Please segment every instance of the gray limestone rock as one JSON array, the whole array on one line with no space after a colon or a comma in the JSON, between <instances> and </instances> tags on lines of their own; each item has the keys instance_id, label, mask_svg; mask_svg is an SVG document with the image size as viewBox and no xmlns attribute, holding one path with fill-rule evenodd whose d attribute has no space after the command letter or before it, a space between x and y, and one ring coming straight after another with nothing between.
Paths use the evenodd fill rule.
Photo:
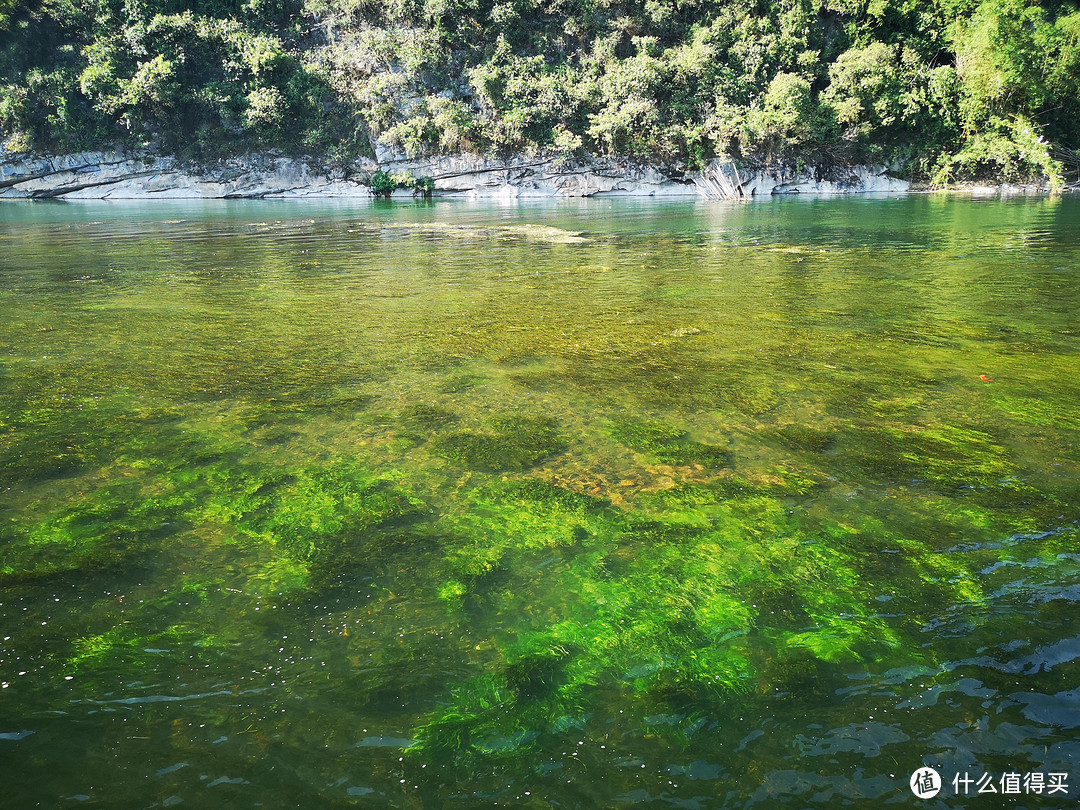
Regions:
<instances>
[{"instance_id":1,"label":"gray limestone rock","mask_svg":"<svg viewBox=\"0 0 1080 810\"><path fill-rule=\"evenodd\" d=\"M445 196L520 198L595 197L599 196L741 198L773 194L808 193L822 194L907 191L907 182L891 177L883 167L859 166L820 174L812 166L796 170L780 167L746 171L728 159L715 159L702 172L602 158L567 158L525 155L502 160L462 154L413 160L382 146L376 162L368 160L356 166L358 177L364 178L377 168L390 173L409 172L434 178L436 195ZM197 166L147 152L85 152L60 156L25 155L0 150L0 198L121 199L371 197L370 188L359 179L350 179L340 170L326 170L310 159L260 153L238 156L214 164Z\"/></svg>"}]
</instances>

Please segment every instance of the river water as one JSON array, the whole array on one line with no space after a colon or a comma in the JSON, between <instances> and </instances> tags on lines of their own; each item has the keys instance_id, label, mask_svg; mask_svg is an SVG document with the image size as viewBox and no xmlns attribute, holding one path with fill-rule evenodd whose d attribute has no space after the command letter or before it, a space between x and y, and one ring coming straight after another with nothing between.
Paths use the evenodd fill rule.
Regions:
<instances>
[{"instance_id":1,"label":"river water","mask_svg":"<svg viewBox=\"0 0 1080 810\"><path fill-rule=\"evenodd\" d=\"M785 806L1065 807L1080 798L1080 198L986 199L911 198L778 200L749 204L590 201L549 204L391 203L12 204L0 207L0 746L4 807L614 807L737 808ZM935 768L941 792L918 800L908 779Z\"/></svg>"}]
</instances>

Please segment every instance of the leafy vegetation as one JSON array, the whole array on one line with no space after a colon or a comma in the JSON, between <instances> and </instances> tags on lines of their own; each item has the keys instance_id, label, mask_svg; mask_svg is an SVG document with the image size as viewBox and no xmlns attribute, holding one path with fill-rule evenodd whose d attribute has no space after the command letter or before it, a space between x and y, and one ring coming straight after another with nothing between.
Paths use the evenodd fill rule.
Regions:
<instances>
[{"instance_id":1,"label":"leafy vegetation","mask_svg":"<svg viewBox=\"0 0 1080 810\"><path fill-rule=\"evenodd\" d=\"M0 5L0 127L10 147L58 151L119 142L206 157L242 149L273 147L317 155L347 166L380 144L414 155L451 152L601 154L694 166L723 153L743 162L833 165L872 160L941 184L982 177L1016 180L1039 177L1060 183L1062 169L1052 156L1080 145L1080 12L1070 0L932 0L923 4L890 0L784 0L749 5L721 0L694 0L674 6L650 0L594 0L501 2L268 0L141 0L20 0Z\"/></svg>"},{"instance_id":2,"label":"leafy vegetation","mask_svg":"<svg viewBox=\"0 0 1080 810\"><path fill-rule=\"evenodd\" d=\"M373 194L377 197L390 197L396 189L402 189L411 190L414 196L430 197L434 189L434 182L432 178L424 176L416 177L410 171L392 175L382 171L376 171L371 175L370 186Z\"/></svg>"}]
</instances>

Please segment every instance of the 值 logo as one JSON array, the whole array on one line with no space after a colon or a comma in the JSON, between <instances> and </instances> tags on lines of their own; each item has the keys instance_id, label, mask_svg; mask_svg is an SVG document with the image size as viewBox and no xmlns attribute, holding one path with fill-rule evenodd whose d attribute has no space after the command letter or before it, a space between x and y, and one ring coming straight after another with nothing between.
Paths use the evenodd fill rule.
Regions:
<instances>
[{"instance_id":1,"label":"\u503c logo","mask_svg":"<svg viewBox=\"0 0 1080 810\"><path fill-rule=\"evenodd\" d=\"M913 772L910 779L910 787L915 796L921 799L926 799L935 797L941 789L942 783L939 773L932 768L924 767Z\"/></svg>"}]
</instances>

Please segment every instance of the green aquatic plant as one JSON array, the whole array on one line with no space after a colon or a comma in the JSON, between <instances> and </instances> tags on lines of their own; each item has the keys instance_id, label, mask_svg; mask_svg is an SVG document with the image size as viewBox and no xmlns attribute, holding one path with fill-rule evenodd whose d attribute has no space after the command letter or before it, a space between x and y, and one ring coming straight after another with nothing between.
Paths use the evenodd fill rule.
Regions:
<instances>
[{"instance_id":1,"label":"green aquatic plant","mask_svg":"<svg viewBox=\"0 0 1080 810\"><path fill-rule=\"evenodd\" d=\"M996 442L991 435L981 430L950 425L940 425L929 427L860 427L845 432L837 441L837 467L848 475L865 476L874 481L903 480L921 484L942 491L955 491L965 488L994 487L1018 471L1005 448Z\"/></svg>"},{"instance_id":2,"label":"green aquatic plant","mask_svg":"<svg viewBox=\"0 0 1080 810\"><path fill-rule=\"evenodd\" d=\"M855 528L820 521L755 487L729 498L721 486L684 485L654 496L648 514L620 509L532 478L481 489L463 514L441 520L447 576L438 595L451 604L486 603L503 615L519 616L517 623L495 634L500 661L489 662L487 673L449 691L445 706L429 715L416 733L412 754L463 767L529 746L553 731L549 718L582 712L613 690L635 695L647 706L691 699L698 706L757 689L790 675L812 680L819 665L871 661L900 650L905 627L879 615L875 597L885 592L971 603L982 595L965 561L908 540L890 566L875 566L866 548L897 538L868 538L882 527Z\"/></svg>"},{"instance_id":3,"label":"green aquatic plant","mask_svg":"<svg viewBox=\"0 0 1080 810\"><path fill-rule=\"evenodd\" d=\"M820 485L824 477L820 472L794 469L788 466L780 465L773 465L766 470L762 477L763 481L769 492L776 496L800 496L807 495L816 487Z\"/></svg>"},{"instance_id":4,"label":"green aquatic plant","mask_svg":"<svg viewBox=\"0 0 1080 810\"><path fill-rule=\"evenodd\" d=\"M830 446L832 438L828 432L809 427L801 424L789 424L765 430L763 434L768 438L776 441L786 448L797 451L822 452Z\"/></svg>"},{"instance_id":5,"label":"green aquatic plant","mask_svg":"<svg viewBox=\"0 0 1080 810\"><path fill-rule=\"evenodd\" d=\"M648 506L654 503L661 509L673 509L677 507L706 507L731 501L767 495L773 492L773 488L762 483L755 483L737 475L712 478L707 482L682 482L669 489L661 490L646 498L644 503Z\"/></svg>"},{"instance_id":6,"label":"green aquatic plant","mask_svg":"<svg viewBox=\"0 0 1080 810\"><path fill-rule=\"evenodd\" d=\"M672 464L701 464L708 467L722 467L730 463L731 457L727 450L718 446L693 441L687 438L687 431L665 424L652 421L621 420L612 423L608 431L614 440L636 451L649 456L661 462Z\"/></svg>"},{"instance_id":7,"label":"green aquatic plant","mask_svg":"<svg viewBox=\"0 0 1080 810\"><path fill-rule=\"evenodd\" d=\"M448 459L475 470L490 472L519 471L530 468L547 458L565 450L566 442L553 419L539 417L512 416L495 419L486 431L460 431L441 435L434 444L438 452Z\"/></svg>"},{"instance_id":8,"label":"green aquatic plant","mask_svg":"<svg viewBox=\"0 0 1080 810\"><path fill-rule=\"evenodd\" d=\"M735 410L749 416L757 416L773 410L780 403L780 398L775 388L765 380L747 375L732 376L726 375L726 380L712 389L712 396L717 403Z\"/></svg>"},{"instance_id":9,"label":"green aquatic plant","mask_svg":"<svg viewBox=\"0 0 1080 810\"><path fill-rule=\"evenodd\" d=\"M432 404L414 404L407 407L397 414L397 420L401 427L400 434L415 443L421 443L431 439L433 435L448 428L460 420L458 415L452 411Z\"/></svg>"},{"instance_id":10,"label":"green aquatic plant","mask_svg":"<svg viewBox=\"0 0 1080 810\"><path fill-rule=\"evenodd\" d=\"M147 436L174 431L178 416L173 408L147 407L134 411L116 398L77 394L56 386L52 381L42 381L43 390L22 396L22 402L7 400L1 404L0 421L6 426L0 429L0 483L33 482L71 476L108 463L118 455L144 444Z\"/></svg>"},{"instance_id":11,"label":"green aquatic plant","mask_svg":"<svg viewBox=\"0 0 1080 810\"><path fill-rule=\"evenodd\" d=\"M911 446L900 451L902 460L911 465L916 474L937 486L949 489L964 487L989 487L1016 473L1017 469L1005 448L996 442L991 435L981 430L950 425L940 425L916 431L911 441Z\"/></svg>"},{"instance_id":12,"label":"green aquatic plant","mask_svg":"<svg viewBox=\"0 0 1080 810\"><path fill-rule=\"evenodd\" d=\"M541 509L580 515L601 508L605 502L601 498L573 491L537 478L520 478L494 488L493 492L500 501L529 509Z\"/></svg>"},{"instance_id":13,"label":"green aquatic plant","mask_svg":"<svg viewBox=\"0 0 1080 810\"><path fill-rule=\"evenodd\" d=\"M249 534L270 542L298 561L328 564L350 545L369 541L372 530L385 529L419 513L422 503L385 476L375 475L348 461L339 461L321 469L299 471L288 479L272 487L264 485L253 493L254 499L237 517L236 526Z\"/></svg>"},{"instance_id":14,"label":"green aquatic plant","mask_svg":"<svg viewBox=\"0 0 1080 810\"><path fill-rule=\"evenodd\" d=\"M889 419L905 417L918 412L920 408L924 407L924 397L920 395L910 395L881 399L871 397L859 402L858 410L867 412L877 417Z\"/></svg>"},{"instance_id":15,"label":"green aquatic plant","mask_svg":"<svg viewBox=\"0 0 1080 810\"><path fill-rule=\"evenodd\" d=\"M72 653L68 660L68 664L71 669L78 670L96 664L119 646L130 647L130 640L121 628L114 628L104 633L75 639L72 643Z\"/></svg>"},{"instance_id":16,"label":"green aquatic plant","mask_svg":"<svg viewBox=\"0 0 1080 810\"><path fill-rule=\"evenodd\" d=\"M993 399L994 407L1025 424L1068 430L1080 430L1080 417L1074 408L1059 401L1047 400L1034 397L998 396Z\"/></svg>"},{"instance_id":17,"label":"green aquatic plant","mask_svg":"<svg viewBox=\"0 0 1080 810\"><path fill-rule=\"evenodd\" d=\"M443 546L450 571L456 579L464 582L487 575L502 564L504 557L516 551L528 554L572 546L588 540L599 531L605 520L605 503L599 499L573 492L537 479L521 479L496 483L473 490L465 501L466 509L443 516L433 525L433 531L444 537Z\"/></svg>"},{"instance_id":18,"label":"green aquatic plant","mask_svg":"<svg viewBox=\"0 0 1080 810\"><path fill-rule=\"evenodd\" d=\"M463 599L467 592L467 588L461 581L454 579L450 579L443 583L438 589L437 594L440 599L447 603L448 609L452 611L461 607Z\"/></svg>"},{"instance_id":19,"label":"green aquatic plant","mask_svg":"<svg viewBox=\"0 0 1080 810\"><path fill-rule=\"evenodd\" d=\"M324 414L336 416L340 418L348 418L365 409L375 398L370 394L346 390L337 392L331 395L323 395L315 399L305 398L295 405L296 413L308 416L316 414Z\"/></svg>"},{"instance_id":20,"label":"green aquatic plant","mask_svg":"<svg viewBox=\"0 0 1080 810\"><path fill-rule=\"evenodd\" d=\"M162 551L167 543L183 542L191 527L217 527L236 547L264 545L265 550L250 550L250 586L276 593L312 586L312 568L325 571L347 565L350 557L381 534L415 518L424 507L388 470L376 475L350 459L340 459L316 466L288 467L273 463L253 451L243 419L221 422L222 427L159 431L149 447L140 447L149 440L140 435L137 447L118 447L118 460L98 474L107 482L87 487L43 515L24 512L11 523L0 543L0 577L33 578L74 570L131 567L143 556Z\"/></svg>"},{"instance_id":21,"label":"green aquatic plant","mask_svg":"<svg viewBox=\"0 0 1080 810\"><path fill-rule=\"evenodd\" d=\"M166 538L181 530L193 500L192 495L168 481L152 480L148 483L128 480L102 487L18 529L9 526L9 536L0 542L0 576L32 578L78 569L99 569L131 564L140 555L150 552Z\"/></svg>"},{"instance_id":22,"label":"green aquatic plant","mask_svg":"<svg viewBox=\"0 0 1080 810\"><path fill-rule=\"evenodd\" d=\"M401 422L411 428L430 431L442 428L457 421L458 417L454 412L431 404L414 404L407 407L400 412L398 417Z\"/></svg>"},{"instance_id":23,"label":"green aquatic plant","mask_svg":"<svg viewBox=\"0 0 1080 810\"><path fill-rule=\"evenodd\" d=\"M440 379L437 390L441 393L456 394L474 390L484 385L488 381L484 376L467 372L458 372L444 374Z\"/></svg>"}]
</instances>

